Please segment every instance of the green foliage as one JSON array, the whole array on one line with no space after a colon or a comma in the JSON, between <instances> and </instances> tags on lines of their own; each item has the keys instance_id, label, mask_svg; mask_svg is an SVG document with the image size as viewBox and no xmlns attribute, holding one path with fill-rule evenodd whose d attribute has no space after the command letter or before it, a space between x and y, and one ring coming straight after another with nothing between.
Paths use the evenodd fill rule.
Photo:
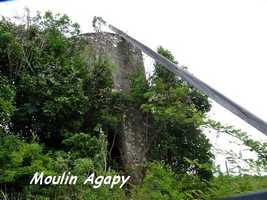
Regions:
<instances>
[{"instance_id":1,"label":"green foliage","mask_svg":"<svg viewBox=\"0 0 267 200\"><path fill-rule=\"evenodd\" d=\"M8 80L5 76L0 75L0 126L4 127L8 127L7 126L10 121L10 118L15 110L15 88Z\"/></svg>"},{"instance_id":2,"label":"green foliage","mask_svg":"<svg viewBox=\"0 0 267 200\"><path fill-rule=\"evenodd\" d=\"M93 200L93 194L102 193L103 198L113 193L124 193L119 189L110 191L106 187L97 192L91 189L80 186L68 188L67 186L59 187L28 186L29 179L36 171L43 171L49 174L59 174L63 171L72 171L81 176L93 171L104 173L107 168L107 141L102 129L111 122L106 118L111 118L112 114L107 112L112 99L111 89L113 84L111 74L111 65L105 58L93 59L89 62L84 57L84 45L82 37L78 37L79 33L79 26L71 21L66 15L57 15L47 12L43 16L39 14L30 20L29 26L25 25L16 25L7 20L0 21L0 112L1 127L0 154L0 188L7 192L9 198L33 198L44 199L51 198L66 199L79 194L79 199L88 198L90 192Z\"/></svg>"},{"instance_id":3,"label":"green foliage","mask_svg":"<svg viewBox=\"0 0 267 200\"><path fill-rule=\"evenodd\" d=\"M66 150L71 154L71 158L76 160L78 163L76 164L80 164L84 165L82 161L88 161L85 159L91 159L89 160L93 162L94 168L101 169L106 169L107 165L107 159L106 161L107 151L107 143L105 135L101 134L98 136L94 136L91 134L79 133L77 133L72 136L67 138L68 139L63 140L63 144L67 145L66 146Z\"/></svg>"},{"instance_id":4,"label":"green foliage","mask_svg":"<svg viewBox=\"0 0 267 200\"><path fill-rule=\"evenodd\" d=\"M264 190L267 188L267 179L266 177L254 176L238 176L234 177L228 176L220 176L218 177L214 177L211 183L211 188L212 188L210 193L209 193L205 195L211 199L223 198L222 197L230 196L252 192Z\"/></svg>"},{"instance_id":5,"label":"green foliage","mask_svg":"<svg viewBox=\"0 0 267 200\"><path fill-rule=\"evenodd\" d=\"M43 16L39 13L26 24L17 25L8 20L2 19L0 23L0 178L0 196L6 199L82 199L94 200L109 199L120 200L132 198L133 200L166 199L209 199L234 193L243 192L265 187L265 181L258 177L225 177L211 178L211 156L209 140L202 134L201 126L206 122L205 114L209 111L211 106L206 96L189 86L178 77L176 77L159 64L155 62L155 72L148 82L141 71L129 77L131 87L128 92L113 91L112 71L114 67L105 57L87 59L84 55L88 53L83 38L79 36L80 32L78 24L74 23L65 15L54 15L50 12L46 12ZM92 172L103 175L117 175L123 167L114 167L117 160L111 156L116 136L122 134L123 114L129 106L141 111L145 120L147 137L150 138L147 147L149 161L143 184L136 186L127 186L125 190L116 187L112 189L106 186L96 189L80 183L76 185L48 186L29 185L30 179L35 172L44 172L50 175L57 175L68 171L84 179ZM242 133L227 128L223 130L238 137L259 154L259 158L266 159L266 144L258 143L252 140ZM161 47L157 51L162 55L174 63L175 59L171 52ZM247 186L240 181L244 179ZM251 181L257 181L254 186Z\"/></svg>"},{"instance_id":6,"label":"green foliage","mask_svg":"<svg viewBox=\"0 0 267 200\"><path fill-rule=\"evenodd\" d=\"M80 157L91 157L95 155L95 154L99 152L102 145L98 138L89 134L81 133L77 133L63 141L64 144L68 147L70 147L70 151L78 155L75 155L79 158Z\"/></svg>"},{"instance_id":7,"label":"green foliage","mask_svg":"<svg viewBox=\"0 0 267 200\"><path fill-rule=\"evenodd\" d=\"M26 143L22 140L12 135L7 135L1 132L0 139L0 184L5 183L16 183L21 185L26 184L30 177L37 171L47 171L50 167L53 161L49 156L43 155L42 151L43 151L42 147L38 144L34 143Z\"/></svg>"},{"instance_id":8,"label":"green foliage","mask_svg":"<svg viewBox=\"0 0 267 200\"><path fill-rule=\"evenodd\" d=\"M175 173L171 171L171 169L166 166L162 165L158 163L151 163L148 167L144 181L143 185L136 188L133 197L133 199L138 200L146 199L147 200L165 200L178 199L182 199L183 195L178 189L179 182L176 178L176 174Z\"/></svg>"},{"instance_id":9,"label":"green foliage","mask_svg":"<svg viewBox=\"0 0 267 200\"><path fill-rule=\"evenodd\" d=\"M79 33L79 26L71 21L67 16L53 15L48 11L44 16L38 15L32 19L29 27L22 26L17 26L8 21L2 20L0 28L0 38L3 42L0 49L1 60L4 64L0 65L0 69L3 75L12 77L9 82L15 83L16 91L16 110L1 99L1 109L6 109L6 112L15 112L12 117L12 131L28 138L34 137L47 146L58 149L63 148L62 141L65 137L66 132L89 132L93 130L100 120L101 121L111 98L112 79L110 69L111 65L107 60L103 58L91 61L90 63L82 56L84 49L83 41L82 37L77 37ZM5 88L0 88L7 90L7 84L3 84ZM12 57L14 52L16 59ZM4 81L6 78L0 79Z\"/></svg>"},{"instance_id":10,"label":"green foliage","mask_svg":"<svg viewBox=\"0 0 267 200\"><path fill-rule=\"evenodd\" d=\"M141 107L147 100L146 96L144 94L148 92L149 86L146 79L145 75L143 71L138 71L135 73L131 74L131 76L129 76L130 84L130 91L128 94L128 98L125 99L125 102L130 103L130 104L135 106L138 109L140 109L140 105Z\"/></svg>"},{"instance_id":11,"label":"green foliage","mask_svg":"<svg viewBox=\"0 0 267 200\"><path fill-rule=\"evenodd\" d=\"M205 113L209 110L210 105L206 96L191 88L185 83L168 71L162 66L156 63L154 75L152 76L150 85L144 95L145 99L141 107L144 113L148 115L148 120L151 125L150 129L152 141L151 139L150 159L153 160L166 161L175 171L185 172L189 171L193 173L201 175L204 178L209 178L212 172L202 169L195 165L193 166L184 159L196 160L200 164L206 163L210 165L212 155L210 151L210 145L207 138L202 133L200 127L204 123ZM170 52L160 47L157 51L174 63L174 58Z\"/></svg>"},{"instance_id":12,"label":"green foliage","mask_svg":"<svg viewBox=\"0 0 267 200\"><path fill-rule=\"evenodd\" d=\"M144 199L151 200L157 199L168 200L185 200L205 199L203 195L210 191L206 189L210 186L208 183L202 180L197 176L187 174L183 174L177 175L177 173L173 172L171 168L167 165L162 164L157 162L154 162L149 164L147 173L143 184L135 189L133 197L134 200Z\"/></svg>"},{"instance_id":13,"label":"green foliage","mask_svg":"<svg viewBox=\"0 0 267 200\"><path fill-rule=\"evenodd\" d=\"M156 63L155 66L155 71L154 75L156 79L160 78L163 83L164 83L165 87L169 88L170 87L175 86L178 81L178 80L174 74L166 69L165 67L160 64ZM170 61L176 64L177 64L177 62L172 54L169 50L167 50L160 46L158 49L158 53L162 55L162 56L166 58Z\"/></svg>"},{"instance_id":14,"label":"green foliage","mask_svg":"<svg viewBox=\"0 0 267 200\"><path fill-rule=\"evenodd\" d=\"M210 200L219 199L224 197L247 193L254 191L260 191L266 189L267 185L267 177L251 176L225 176L221 175L217 177L213 177L209 182L199 179L199 177L192 175L188 174L178 175L172 171L170 167L160 163L154 162L149 164L147 172L144 181L142 185L138 186L134 189L133 200L139 200L143 199L150 200L158 199L167 200Z\"/></svg>"},{"instance_id":15,"label":"green foliage","mask_svg":"<svg viewBox=\"0 0 267 200\"><path fill-rule=\"evenodd\" d=\"M253 139L245 132L239 129L237 129L232 126L227 126L213 120L209 119L206 123L206 126L215 130L219 133L227 134L241 141L244 145L248 147L250 151L255 152L259 158L255 161L251 160L248 160L251 164L264 170L265 172L267 169L267 143L265 142L258 141Z\"/></svg>"}]
</instances>

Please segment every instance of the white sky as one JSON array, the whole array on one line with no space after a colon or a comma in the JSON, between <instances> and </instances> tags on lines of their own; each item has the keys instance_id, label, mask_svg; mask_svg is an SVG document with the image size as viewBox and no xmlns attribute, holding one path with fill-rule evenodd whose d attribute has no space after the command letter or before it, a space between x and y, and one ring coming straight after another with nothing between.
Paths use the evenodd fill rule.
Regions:
<instances>
[{"instance_id":1,"label":"white sky","mask_svg":"<svg viewBox=\"0 0 267 200\"><path fill-rule=\"evenodd\" d=\"M160 45L172 51L181 65L187 66L190 72L213 87L266 121L267 119L267 94L266 90L267 82L267 0L145 0L113 0L115 1L105 0L86 1L78 0L73 1L61 0L15 0L10 2L0 4L0 15L8 16L21 15L24 7L28 7L33 12L37 10L43 11L48 10L59 13L65 13L69 15L73 21L78 22L81 26L83 32L92 31L91 23L93 16L101 16L110 23L125 31L129 34L145 44L155 49ZM265 136L226 110L214 103L210 115L219 120L243 129L258 138L266 139Z\"/></svg>"}]
</instances>

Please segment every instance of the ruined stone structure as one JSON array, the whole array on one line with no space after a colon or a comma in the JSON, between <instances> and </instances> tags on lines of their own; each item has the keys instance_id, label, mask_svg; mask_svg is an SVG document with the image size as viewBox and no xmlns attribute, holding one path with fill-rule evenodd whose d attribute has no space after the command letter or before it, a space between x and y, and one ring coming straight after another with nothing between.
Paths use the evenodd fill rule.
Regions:
<instances>
[{"instance_id":1,"label":"ruined stone structure","mask_svg":"<svg viewBox=\"0 0 267 200\"><path fill-rule=\"evenodd\" d=\"M144 62L143 64L142 52L127 42L116 34L101 32L94 33L83 34L86 39L90 52L96 56L101 55L106 57L116 66L112 73L114 84L114 89L118 91L128 91L130 87L129 75L141 72L145 78ZM142 165L145 160L145 132L143 116L139 111L132 107L128 107L123 113L123 131L122 129L123 134L120 134L116 145L119 150L121 162L125 171L129 171L135 182L142 180Z\"/></svg>"}]
</instances>

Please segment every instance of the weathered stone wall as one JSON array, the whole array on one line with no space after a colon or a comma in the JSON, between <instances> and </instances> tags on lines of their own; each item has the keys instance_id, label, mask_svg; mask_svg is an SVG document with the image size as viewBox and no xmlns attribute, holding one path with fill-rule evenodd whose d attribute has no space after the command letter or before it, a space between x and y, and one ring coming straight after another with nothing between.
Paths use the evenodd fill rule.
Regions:
<instances>
[{"instance_id":1,"label":"weathered stone wall","mask_svg":"<svg viewBox=\"0 0 267 200\"><path fill-rule=\"evenodd\" d=\"M113 77L114 85L114 89L121 91L128 91L130 87L129 75L141 72L145 78L145 73L142 55L141 51L137 49L116 34L99 32L100 33L89 33L83 35L86 39L90 52L95 56L102 55L106 56L115 66L115 67L112 73ZM123 120L122 124L123 130L122 129L123 134L120 135L118 146L123 166L126 171L130 171L133 178L133 181L139 183L142 179L142 166L145 160L145 135L144 120L141 112L136 109L132 107L128 107L123 113Z\"/></svg>"},{"instance_id":2,"label":"weathered stone wall","mask_svg":"<svg viewBox=\"0 0 267 200\"><path fill-rule=\"evenodd\" d=\"M96 55L101 55L101 56L105 55L116 67L116 68L113 72L114 89L125 91L129 90L129 81L128 77L129 75L139 71L143 72L145 77L143 60L141 51L133 46L117 35L112 33L99 32L95 33L90 33L82 35L87 38L88 46L90 49L90 51Z\"/></svg>"}]
</instances>

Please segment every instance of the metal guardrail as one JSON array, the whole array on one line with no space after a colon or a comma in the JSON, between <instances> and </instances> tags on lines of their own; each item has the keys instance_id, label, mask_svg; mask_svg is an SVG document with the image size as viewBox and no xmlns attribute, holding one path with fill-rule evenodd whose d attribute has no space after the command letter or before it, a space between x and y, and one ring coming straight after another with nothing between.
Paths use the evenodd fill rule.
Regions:
<instances>
[{"instance_id":1,"label":"metal guardrail","mask_svg":"<svg viewBox=\"0 0 267 200\"><path fill-rule=\"evenodd\" d=\"M246 194L242 195L234 196L235 197L230 197L222 199L220 200L267 200L267 190L265 191L259 192Z\"/></svg>"}]
</instances>

